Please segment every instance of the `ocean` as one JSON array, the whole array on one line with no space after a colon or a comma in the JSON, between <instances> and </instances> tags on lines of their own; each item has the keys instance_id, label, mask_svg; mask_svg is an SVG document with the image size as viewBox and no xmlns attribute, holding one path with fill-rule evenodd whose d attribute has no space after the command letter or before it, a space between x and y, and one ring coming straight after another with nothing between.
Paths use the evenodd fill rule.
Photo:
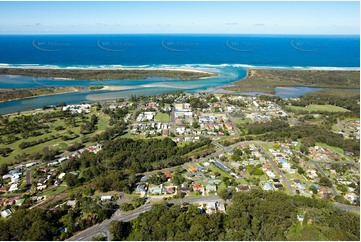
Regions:
<instances>
[{"instance_id":1,"label":"ocean","mask_svg":"<svg viewBox=\"0 0 361 242\"><path fill-rule=\"evenodd\" d=\"M197 92L217 88L245 77L247 67L256 67L305 69L359 69L360 63L360 37L356 36L262 35L0 35L0 67L15 67L24 68L29 67L44 68L127 68L125 67L191 69L208 71L220 75L210 79L187 81L158 78L150 78L142 80L112 80L99 82L86 80L73 80L69 81L38 78L11 76L0 76L0 88L24 88L46 86L68 86L109 85L132 86L130 90L114 91L89 91L51 96L38 97L30 99L0 103L0 114L37 108L47 105L55 105L60 102L75 103L86 101L106 100L121 97L128 97L132 94L141 95L150 95L179 90L185 90L189 92ZM294 96L300 95L295 91Z\"/></svg>"}]
</instances>

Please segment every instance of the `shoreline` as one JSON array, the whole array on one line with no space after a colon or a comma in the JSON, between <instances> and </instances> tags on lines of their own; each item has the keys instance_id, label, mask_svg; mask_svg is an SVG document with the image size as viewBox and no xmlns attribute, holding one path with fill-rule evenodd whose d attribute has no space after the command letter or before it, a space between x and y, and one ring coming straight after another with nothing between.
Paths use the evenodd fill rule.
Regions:
<instances>
[{"instance_id":1,"label":"shoreline","mask_svg":"<svg viewBox=\"0 0 361 242\"><path fill-rule=\"evenodd\" d=\"M45 94L36 95L28 97L20 98L15 98L4 101L0 101L0 103L4 103L13 101L24 100L34 98L45 96L50 96L60 94L58 95L72 93L76 92L80 92L82 90L75 87L72 88L75 90L71 91L72 90L57 93L53 93ZM22 88L17 88L20 89L24 89ZM16 87L15 89L17 89Z\"/></svg>"},{"instance_id":2,"label":"shoreline","mask_svg":"<svg viewBox=\"0 0 361 242\"><path fill-rule=\"evenodd\" d=\"M220 64L210 64L206 63L190 64L176 64L172 65L164 64L156 64L160 67L150 67L152 66L144 67L148 65L131 66L127 66L105 65L100 65L97 67L96 65L82 66L64 66L64 67L55 65L53 66L48 65L28 64L14 64L0 63L0 69L22 69L55 70L143 70L176 71L186 71L198 73L211 73L209 72L195 69L191 67L192 65L198 68L202 68L203 65L205 70L211 66L216 68L227 67L227 66L239 68L250 69L272 69L295 70L325 70L334 71L332 70L341 71L343 70L348 71L355 71L360 70L360 67L353 67L347 66L343 67L335 66L288 66L256 65L242 64L236 63L232 64L228 63ZM162 65L167 65L167 67L162 67ZM184 66L189 65L186 67Z\"/></svg>"},{"instance_id":3,"label":"shoreline","mask_svg":"<svg viewBox=\"0 0 361 242\"><path fill-rule=\"evenodd\" d=\"M126 90L134 89L134 86L104 86L100 89L97 90L101 91L106 90L111 91ZM98 91L96 90L91 90L94 91Z\"/></svg>"},{"instance_id":4,"label":"shoreline","mask_svg":"<svg viewBox=\"0 0 361 242\"><path fill-rule=\"evenodd\" d=\"M274 95L275 92L270 92L270 90L265 91L263 90L254 90L255 86L252 88L253 90L244 90L240 91L232 90L228 90L231 88L237 88L237 82L246 80L253 76L252 74L252 70L258 71L256 70L291 71L304 71L309 72L318 71L331 72L329 73L336 72L359 72L359 70L351 69L342 69L344 70L333 69L325 70L324 67L320 70L312 69L306 69L306 67L302 69L297 69L291 68L287 69L283 68L262 68L246 67L246 75L242 78L225 84L220 86L204 90L204 92L216 93L218 92L226 94L236 94L240 92L248 93L257 92L261 92L265 95ZM23 98L17 98L11 99L4 101L0 101L0 103L4 103L13 101L30 99L45 96L49 96L57 94L65 94L69 93L78 92L85 88L89 88L89 86L85 86L81 88L76 90L62 92L37 95L32 96ZM90 91L118 91L136 89L136 86L122 86L106 85L101 88L92 90ZM319 85L310 86L299 83L297 85L289 83L285 86L281 85L277 85L277 87L287 88L300 87L310 87L327 88L327 87L323 87L321 83L316 83ZM158 68L161 70L186 71L193 72L197 72L208 73L203 71L197 70L176 68ZM157 68L115 68L120 69L135 70L133 69L142 70L154 70ZM339 87L328 87L334 89L343 89L345 88ZM212 77L202 77L199 79L207 79ZM95 100L87 100L93 102L97 100ZM99 70L99 68L95 68L94 70ZM0 64L0 69L3 68ZM24 89L22 88L14 88L17 89ZM66 77L61 79L67 79Z\"/></svg>"},{"instance_id":5,"label":"shoreline","mask_svg":"<svg viewBox=\"0 0 361 242\"><path fill-rule=\"evenodd\" d=\"M65 81L82 80L125 80L129 79L131 80L144 79L152 77L162 77L183 80L197 80L219 76L219 74L206 71L189 68L171 68L173 67L163 68L126 67L112 68L81 68L77 67L71 68L64 68L56 67L58 68L40 67L12 67L0 65L0 76L26 76L36 78L45 78L53 80L61 80Z\"/></svg>"}]
</instances>

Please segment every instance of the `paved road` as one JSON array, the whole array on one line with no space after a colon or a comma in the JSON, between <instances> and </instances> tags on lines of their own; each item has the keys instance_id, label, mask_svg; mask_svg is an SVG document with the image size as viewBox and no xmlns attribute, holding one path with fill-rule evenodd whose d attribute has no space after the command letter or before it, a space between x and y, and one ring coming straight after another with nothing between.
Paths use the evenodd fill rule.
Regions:
<instances>
[{"instance_id":1,"label":"paved road","mask_svg":"<svg viewBox=\"0 0 361 242\"><path fill-rule=\"evenodd\" d=\"M346 162L330 161L314 161L318 163L330 164L334 164L347 165L359 165L359 163L351 161L350 162Z\"/></svg>"},{"instance_id":2,"label":"paved road","mask_svg":"<svg viewBox=\"0 0 361 242\"><path fill-rule=\"evenodd\" d=\"M68 241L89 241L95 236L102 233L106 235L110 235L108 231L110 226L111 221L115 220L118 221L123 221L125 222L130 221L138 217L140 214L150 210L153 204L148 204L130 212L125 213L118 210L115 212L111 218L106 220L99 224L93 226L85 230L80 232L68 239ZM192 203L196 203L211 202L222 201L218 196L206 196L202 197L186 198L182 199L169 201L175 204L181 204L185 202Z\"/></svg>"},{"instance_id":3,"label":"paved road","mask_svg":"<svg viewBox=\"0 0 361 242\"><path fill-rule=\"evenodd\" d=\"M213 141L212 140L212 144L213 144L219 148L223 150L225 147L218 143L219 142Z\"/></svg>"},{"instance_id":4,"label":"paved road","mask_svg":"<svg viewBox=\"0 0 361 242\"><path fill-rule=\"evenodd\" d=\"M335 202L334 203L334 204L337 208L348 211L360 211L360 207L358 206L354 206L342 204Z\"/></svg>"},{"instance_id":5,"label":"paved road","mask_svg":"<svg viewBox=\"0 0 361 242\"><path fill-rule=\"evenodd\" d=\"M27 185L31 185L31 171L32 170L28 169L26 171L26 181Z\"/></svg>"},{"instance_id":6,"label":"paved road","mask_svg":"<svg viewBox=\"0 0 361 242\"><path fill-rule=\"evenodd\" d=\"M283 173L277 165L273 160L273 159L261 145L260 144L260 148L267 157L269 161L273 167L279 175L283 181L286 185L290 192L290 195L293 196L295 195L295 193L292 187L290 182L286 176Z\"/></svg>"}]
</instances>

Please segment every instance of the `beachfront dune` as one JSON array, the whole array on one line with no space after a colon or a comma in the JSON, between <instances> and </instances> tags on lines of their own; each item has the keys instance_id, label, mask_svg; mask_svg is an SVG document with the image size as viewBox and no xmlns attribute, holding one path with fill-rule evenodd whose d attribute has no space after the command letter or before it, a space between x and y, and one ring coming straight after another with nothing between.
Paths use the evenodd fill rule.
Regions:
<instances>
[{"instance_id":1,"label":"beachfront dune","mask_svg":"<svg viewBox=\"0 0 361 242\"><path fill-rule=\"evenodd\" d=\"M51 78L55 80L60 79L67 80L65 79L84 80L111 80L134 79L144 79L150 77L157 77L170 78L184 80L191 80L216 76L216 74L214 74L202 71L189 69L155 69L135 68L107 69L80 69L50 68L0 68L0 75L14 75L38 77Z\"/></svg>"}]
</instances>

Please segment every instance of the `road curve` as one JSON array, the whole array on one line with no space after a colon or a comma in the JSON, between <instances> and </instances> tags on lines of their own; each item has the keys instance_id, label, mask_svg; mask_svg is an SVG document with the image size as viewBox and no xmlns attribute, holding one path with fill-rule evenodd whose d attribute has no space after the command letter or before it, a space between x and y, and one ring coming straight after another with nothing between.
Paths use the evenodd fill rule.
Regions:
<instances>
[{"instance_id":1,"label":"road curve","mask_svg":"<svg viewBox=\"0 0 361 242\"><path fill-rule=\"evenodd\" d=\"M346 211L360 211L360 207L358 206L354 206L342 204L335 202L334 201L334 205L338 208Z\"/></svg>"},{"instance_id":2,"label":"road curve","mask_svg":"<svg viewBox=\"0 0 361 242\"><path fill-rule=\"evenodd\" d=\"M148 204L141 207L130 212L125 213L117 210L110 219L105 220L101 223L93 226L76 234L66 241L89 241L98 234L106 234L107 236L111 221L123 221L125 222L130 221L138 217L140 214L151 210L153 204ZM187 198L168 201L177 204L181 204L186 202L189 203L195 203L212 202L221 201L221 198L217 196L204 196L200 197Z\"/></svg>"}]
</instances>

